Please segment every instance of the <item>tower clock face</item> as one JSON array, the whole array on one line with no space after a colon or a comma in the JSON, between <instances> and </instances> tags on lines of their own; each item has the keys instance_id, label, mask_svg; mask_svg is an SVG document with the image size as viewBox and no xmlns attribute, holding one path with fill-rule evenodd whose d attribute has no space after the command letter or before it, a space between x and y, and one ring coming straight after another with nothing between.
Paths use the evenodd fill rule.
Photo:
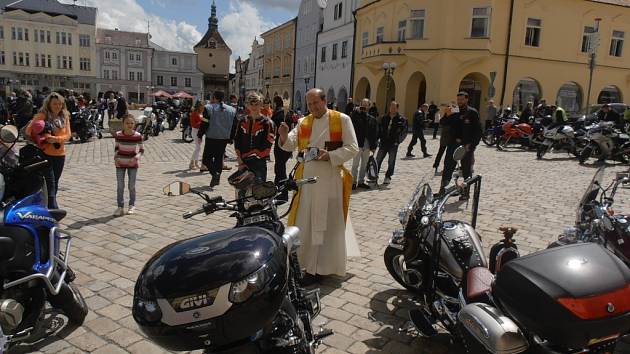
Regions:
<instances>
[{"instance_id":1,"label":"tower clock face","mask_svg":"<svg viewBox=\"0 0 630 354\"><path fill-rule=\"evenodd\" d=\"M325 9L327 4L327 0L317 0L318 5L320 8Z\"/></svg>"}]
</instances>

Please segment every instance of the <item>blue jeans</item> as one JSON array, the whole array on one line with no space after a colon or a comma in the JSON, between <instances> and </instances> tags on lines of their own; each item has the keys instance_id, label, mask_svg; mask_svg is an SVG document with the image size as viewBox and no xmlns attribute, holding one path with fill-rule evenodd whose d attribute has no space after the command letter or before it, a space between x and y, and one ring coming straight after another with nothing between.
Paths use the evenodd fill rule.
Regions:
<instances>
[{"instance_id":1,"label":"blue jeans","mask_svg":"<svg viewBox=\"0 0 630 354\"><path fill-rule=\"evenodd\" d=\"M124 207L124 191L125 173L127 173L129 178L128 180L129 200L129 206L135 206L136 195L136 191L135 187L137 172L137 168L116 168L117 184L117 204L120 208Z\"/></svg>"},{"instance_id":2,"label":"blue jeans","mask_svg":"<svg viewBox=\"0 0 630 354\"><path fill-rule=\"evenodd\" d=\"M48 201L48 209L58 209L56 197L59 185L59 181L64 168L65 160L65 156L58 156L44 155L45 159L49 161L49 168L44 172L44 176L47 189Z\"/></svg>"},{"instance_id":3,"label":"blue jeans","mask_svg":"<svg viewBox=\"0 0 630 354\"><path fill-rule=\"evenodd\" d=\"M386 154L388 156L388 168L386 172L386 177L389 178L393 177L398 147L398 145L393 145L389 147L380 146L376 157L378 168L379 173L380 173L381 166Z\"/></svg>"}]
</instances>

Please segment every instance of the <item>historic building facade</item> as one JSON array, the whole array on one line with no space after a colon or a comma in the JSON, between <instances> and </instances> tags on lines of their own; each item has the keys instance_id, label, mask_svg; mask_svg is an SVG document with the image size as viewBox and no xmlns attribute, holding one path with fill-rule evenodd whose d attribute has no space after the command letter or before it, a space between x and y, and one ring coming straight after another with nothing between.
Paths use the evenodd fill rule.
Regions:
<instances>
[{"instance_id":1,"label":"historic building facade","mask_svg":"<svg viewBox=\"0 0 630 354\"><path fill-rule=\"evenodd\" d=\"M97 92L94 83L97 71L95 38L97 9L92 7L64 4L55 0L39 1L0 0L0 94L16 88L36 90L46 86L53 90L60 89L73 89L78 92L93 95Z\"/></svg>"},{"instance_id":2,"label":"historic building facade","mask_svg":"<svg viewBox=\"0 0 630 354\"><path fill-rule=\"evenodd\" d=\"M194 47L194 51L198 54L197 63L197 67L203 74L203 87L204 95L208 96L218 89L227 93L229 88L229 71L231 50L222 37L218 30L218 21L215 2L213 2L211 9L211 15L209 19L208 30L199 42Z\"/></svg>"},{"instance_id":3,"label":"historic building facade","mask_svg":"<svg viewBox=\"0 0 630 354\"><path fill-rule=\"evenodd\" d=\"M262 44L255 38L252 44L252 48L249 59L249 62L246 69L245 78L245 89L246 93L255 92L263 93L264 81L264 70L263 72L264 64L264 45Z\"/></svg>"},{"instance_id":4,"label":"historic building facade","mask_svg":"<svg viewBox=\"0 0 630 354\"><path fill-rule=\"evenodd\" d=\"M151 88L153 92L163 90L172 93L184 91L194 96L201 98L204 91L203 86L204 74L198 70L197 54L185 52L170 51L152 42L150 44L154 50L153 54Z\"/></svg>"},{"instance_id":5,"label":"historic building facade","mask_svg":"<svg viewBox=\"0 0 630 354\"><path fill-rule=\"evenodd\" d=\"M498 104L513 105L518 109L529 100L536 102L543 97L549 102L558 101L570 111L576 111L586 106L589 83L589 50L596 41L591 33L598 32L599 44L589 100L590 104L606 101L621 101L630 94L630 53L624 50L625 33L630 32L630 8L627 1L611 0L586 1L570 0L543 1L539 0L518 0L510 1L488 0L465 1L457 0L433 1L411 0L363 0L356 12L355 70L353 80L355 99L366 97L376 100L379 110L383 110L387 101L394 97L401 105L408 118L419 105L425 102L445 103L454 100L458 90L469 91L474 107L485 107L489 99L494 99ZM480 109L481 115L485 116L485 109Z\"/></svg>"},{"instance_id":6,"label":"historic building facade","mask_svg":"<svg viewBox=\"0 0 630 354\"><path fill-rule=\"evenodd\" d=\"M277 95L282 97L290 106L293 94L293 73L295 49L296 18L291 20L266 32L261 35L264 41L264 64L263 68L264 74L264 94L271 98Z\"/></svg>"},{"instance_id":7,"label":"historic building facade","mask_svg":"<svg viewBox=\"0 0 630 354\"><path fill-rule=\"evenodd\" d=\"M106 29L98 29L96 39L96 67L98 71L95 83L97 93L123 92L130 103L147 103L150 93L153 51L149 44L149 33L130 32Z\"/></svg>"},{"instance_id":8,"label":"historic building facade","mask_svg":"<svg viewBox=\"0 0 630 354\"><path fill-rule=\"evenodd\" d=\"M297 20L297 25L295 49L294 92L293 108L299 109L303 112L307 111L305 99L305 94L308 89L315 87L315 68L317 44L317 34L320 30L323 22L323 10L318 4L318 0L302 0L300 4Z\"/></svg>"},{"instance_id":9,"label":"historic building facade","mask_svg":"<svg viewBox=\"0 0 630 354\"><path fill-rule=\"evenodd\" d=\"M354 33L354 19L353 12L356 8L358 0L337 0L328 2L324 12L323 30L318 35L316 74L316 86L324 89L327 93L328 103L334 103L340 111L344 111L350 94L352 83L352 53Z\"/></svg>"}]
</instances>

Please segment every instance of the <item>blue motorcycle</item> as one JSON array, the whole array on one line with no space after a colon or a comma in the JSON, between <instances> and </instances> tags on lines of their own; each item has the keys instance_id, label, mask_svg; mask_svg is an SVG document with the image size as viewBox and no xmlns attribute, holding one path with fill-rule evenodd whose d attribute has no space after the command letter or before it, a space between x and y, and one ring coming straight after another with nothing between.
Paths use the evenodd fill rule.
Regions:
<instances>
[{"instance_id":1,"label":"blue motorcycle","mask_svg":"<svg viewBox=\"0 0 630 354\"><path fill-rule=\"evenodd\" d=\"M54 308L62 311L71 323L78 325L82 324L88 312L87 306L82 296L73 283L75 275L68 265L70 254L71 236L59 228L59 222L66 214L65 210L47 208L43 174L49 163L31 152L38 149L29 144L20 150L20 161L13 164L7 162L7 155L12 149L6 151L0 160L0 311L0 354L15 344L31 340L45 322L41 320L47 302ZM5 141L5 126L0 131L0 136Z\"/></svg>"}]
</instances>

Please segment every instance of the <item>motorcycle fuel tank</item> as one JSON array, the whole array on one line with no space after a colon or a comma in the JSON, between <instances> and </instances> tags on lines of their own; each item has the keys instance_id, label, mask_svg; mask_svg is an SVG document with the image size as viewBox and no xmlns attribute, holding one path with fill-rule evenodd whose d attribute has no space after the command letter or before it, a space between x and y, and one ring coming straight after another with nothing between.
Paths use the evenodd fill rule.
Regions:
<instances>
[{"instance_id":1,"label":"motorcycle fuel tank","mask_svg":"<svg viewBox=\"0 0 630 354\"><path fill-rule=\"evenodd\" d=\"M440 267L453 276L459 279L463 278L465 271L475 267L487 267L487 262L479 236L473 227L461 221L444 221L442 231L444 235L445 244L440 247ZM433 233L428 238L429 244L433 245Z\"/></svg>"},{"instance_id":2,"label":"motorcycle fuel tank","mask_svg":"<svg viewBox=\"0 0 630 354\"><path fill-rule=\"evenodd\" d=\"M567 348L586 348L589 344L612 335L623 333L630 330L630 271L624 263L600 245L592 243L580 243L540 251L508 262L498 274L492 288L493 298L499 303L502 310L513 318L531 333L534 333L555 345Z\"/></svg>"},{"instance_id":3,"label":"motorcycle fuel tank","mask_svg":"<svg viewBox=\"0 0 630 354\"><path fill-rule=\"evenodd\" d=\"M134 319L149 338L164 348L179 351L186 350L228 348L253 338L269 324L276 314L284 298L287 274L287 255L281 237L267 230L256 227L244 227L211 233L175 243L159 251L147 262L136 283L133 306ZM244 298L236 301L231 290L239 287L246 289ZM250 292L249 284L258 284Z\"/></svg>"}]
</instances>

